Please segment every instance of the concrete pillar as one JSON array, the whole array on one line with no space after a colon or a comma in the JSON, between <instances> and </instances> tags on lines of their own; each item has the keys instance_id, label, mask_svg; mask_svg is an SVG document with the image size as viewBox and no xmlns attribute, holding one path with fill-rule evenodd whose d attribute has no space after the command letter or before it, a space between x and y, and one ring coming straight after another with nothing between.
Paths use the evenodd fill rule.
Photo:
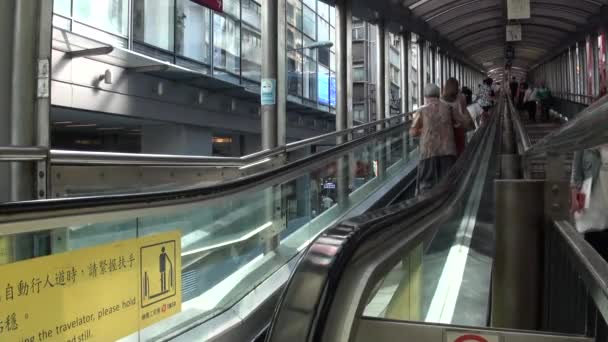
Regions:
<instances>
[{"instance_id":1,"label":"concrete pillar","mask_svg":"<svg viewBox=\"0 0 608 342\"><path fill-rule=\"evenodd\" d=\"M208 129L192 126L167 124L161 125L147 125L142 127L142 153L157 154L195 155L212 156L212 132Z\"/></svg>"},{"instance_id":2,"label":"concrete pillar","mask_svg":"<svg viewBox=\"0 0 608 342\"><path fill-rule=\"evenodd\" d=\"M262 120L262 149L268 149L285 144L286 128L286 81L285 58L286 54L285 29L286 29L285 0L263 0L261 9L262 13L261 32L262 30L262 84L266 83L273 86L275 95L273 103L270 103L261 105Z\"/></svg>"},{"instance_id":3,"label":"concrete pillar","mask_svg":"<svg viewBox=\"0 0 608 342\"><path fill-rule=\"evenodd\" d=\"M353 127L352 92L352 15L351 0L341 0L336 6L336 91L336 130L338 131ZM349 156L344 156L338 160L337 167L337 188L338 196L337 200L340 205L344 205L348 202L349 188ZM345 136L339 136L336 142L339 144L344 142L349 138Z\"/></svg>"},{"instance_id":4,"label":"concrete pillar","mask_svg":"<svg viewBox=\"0 0 608 342\"><path fill-rule=\"evenodd\" d=\"M376 110L377 120L387 117L391 113L386 113L386 84L385 80L386 68L386 57L385 28L384 23L381 19L377 24L376 37L376 73L377 77L376 92Z\"/></svg>"}]
</instances>

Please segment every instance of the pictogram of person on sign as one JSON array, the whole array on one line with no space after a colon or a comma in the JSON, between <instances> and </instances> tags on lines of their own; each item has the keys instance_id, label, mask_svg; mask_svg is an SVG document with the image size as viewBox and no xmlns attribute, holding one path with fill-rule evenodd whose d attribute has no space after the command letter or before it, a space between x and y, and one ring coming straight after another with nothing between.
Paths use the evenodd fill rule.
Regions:
<instances>
[{"instance_id":1,"label":"pictogram of person on sign","mask_svg":"<svg viewBox=\"0 0 608 342\"><path fill-rule=\"evenodd\" d=\"M167 262L169 265L169 275L170 283L169 285L172 289L173 285L173 265L171 260L166 252L164 245L161 249L161 253L159 257L159 268L161 280L161 293L168 292L167 285Z\"/></svg>"}]
</instances>

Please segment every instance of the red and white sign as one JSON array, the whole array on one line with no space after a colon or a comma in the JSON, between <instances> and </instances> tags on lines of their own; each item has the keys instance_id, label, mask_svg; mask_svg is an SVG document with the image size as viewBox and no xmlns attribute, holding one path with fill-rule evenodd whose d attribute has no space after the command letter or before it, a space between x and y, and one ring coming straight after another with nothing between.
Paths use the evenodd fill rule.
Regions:
<instances>
[{"instance_id":1,"label":"red and white sign","mask_svg":"<svg viewBox=\"0 0 608 342\"><path fill-rule=\"evenodd\" d=\"M206 7L218 12L223 13L223 0L190 0L192 1Z\"/></svg>"},{"instance_id":2,"label":"red and white sign","mask_svg":"<svg viewBox=\"0 0 608 342\"><path fill-rule=\"evenodd\" d=\"M446 331L446 342L500 342L500 335L490 334L485 333L483 334L479 333L456 331Z\"/></svg>"}]
</instances>

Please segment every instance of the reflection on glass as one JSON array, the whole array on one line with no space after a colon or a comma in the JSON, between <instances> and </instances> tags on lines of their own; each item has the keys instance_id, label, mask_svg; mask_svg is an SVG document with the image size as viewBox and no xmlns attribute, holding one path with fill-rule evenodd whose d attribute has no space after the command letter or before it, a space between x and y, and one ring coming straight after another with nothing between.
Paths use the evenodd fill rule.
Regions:
<instances>
[{"instance_id":1,"label":"reflection on glass","mask_svg":"<svg viewBox=\"0 0 608 342\"><path fill-rule=\"evenodd\" d=\"M261 18L261 6L252 0L241 0L242 17L242 21L248 24L257 29L261 28L260 24Z\"/></svg>"},{"instance_id":2,"label":"reflection on glass","mask_svg":"<svg viewBox=\"0 0 608 342\"><path fill-rule=\"evenodd\" d=\"M53 11L54 13L66 16L71 16L71 0L55 0L53 4Z\"/></svg>"},{"instance_id":3,"label":"reflection on glass","mask_svg":"<svg viewBox=\"0 0 608 342\"><path fill-rule=\"evenodd\" d=\"M157 47L166 50L173 51L174 27L174 2L163 0L135 0L134 5L134 39Z\"/></svg>"},{"instance_id":4,"label":"reflection on glass","mask_svg":"<svg viewBox=\"0 0 608 342\"><path fill-rule=\"evenodd\" d=\"M302 58L301 54L297 51L289 51L287 54L287 62L288 84L288 93L292 95L298 96L302 96Z\"/></svg>"},{"instance_id":5,"label":"reflection on glass","mask_svg":"<svg viewBox=\"0 0 608 342\"><path fill-rule=\"evenodd\" d=\"M262 59L261 46L262 44L260 34L243 27L242 34L242 47L243 51L242 58L243 77L253 80L259 81L261 77L261 63Z\"/></svg>"},{"instance_id":6,"label":"reflection on glass","mask_svg":"<svg viewBox=\"0 0 608 342\"><path fill-rule=\"evenodd\" d=\"M298 30L302 30L302 5L300 0L288 0L286 4L286 9L287 23L292 26L298 29Z\"/></svg>"},{"instance_id":7,"label":"reflection on glass","mask_svg":"<svg viewBox=\"0 0 608 342\"><path fill-rule=\"evenodd\" d=\"M312 100L316 100L317 94L317 69L316 71L317 64L312 60L308 58L305 58L304 66L303 83L303 96L308 99Z\"/></svg>"},{"instance_id":8,"label":"reflection on glass","mask_svg":"<svg viewBox=\"0 0 608 342\"><path fill-rule=\"evenodd\" d=\"M209 30L210 16L210 10L189 0L178 0L177 4L176 47L176 52L181 55L190 58L203 62L209 63L210 47L210 34Z\"/></svg>"},{"instance_id":9,"label":"reflection on glass","mask_svg":"<svg viewBox=\"0 0 608 342\"><path fill-rule=\"evenodd\" d=\"M303 32L311 38L316 40L316 16L314 12L310 9L308 7L304 6L303 11Z\"/></svg>"},{"instance_id":10,"label":"reflection on glass","mask_svg":"<svg viewBox=\"0 0 608 342\"><path fill-rule=\"evenodd\" d=\"M75 19L87 24L87 25L120 35L127 35L128 27L128 0L73 0L73 15ZM64 11L65 2L60 5Z\"/></svg>"},{"instance_id":11,"label":"reflection on glass","mask_svg":"<svg viewBox=\"0 0 608 342\"><path fill-rule=\"evenodd\" d=\"M240 31L238 23L227 17L214 13L214 61L215 67L236 74L240 73Z\"/></svg>"}]
</instances>

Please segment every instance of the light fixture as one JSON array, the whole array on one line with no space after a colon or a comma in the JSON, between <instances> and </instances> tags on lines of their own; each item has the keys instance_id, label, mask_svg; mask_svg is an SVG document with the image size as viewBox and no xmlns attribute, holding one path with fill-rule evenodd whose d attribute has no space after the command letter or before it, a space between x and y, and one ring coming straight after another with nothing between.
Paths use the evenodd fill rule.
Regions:
<instances>
[{"instance_id":1,"label":"light fixture","mask_svg":"<svg viewBox=\"0 0 608 342\"><path fill-rule=\"evenodd\" d=\"M158 96L163 96L164 92L164 84L161 80L161 82L158 82L156 91Z\"/></svg>"},{"instance_id":2,"label":"light fixture","mask_svg":"<svg viewBox=\"0 0 608 342\"><path fill-rule=\"evenodd\" d=\"M198 92L198 96L197 101L198 104L201 105L204 103L205 98L205 94L202 90Z\"/></svg>"}]
</instances>

